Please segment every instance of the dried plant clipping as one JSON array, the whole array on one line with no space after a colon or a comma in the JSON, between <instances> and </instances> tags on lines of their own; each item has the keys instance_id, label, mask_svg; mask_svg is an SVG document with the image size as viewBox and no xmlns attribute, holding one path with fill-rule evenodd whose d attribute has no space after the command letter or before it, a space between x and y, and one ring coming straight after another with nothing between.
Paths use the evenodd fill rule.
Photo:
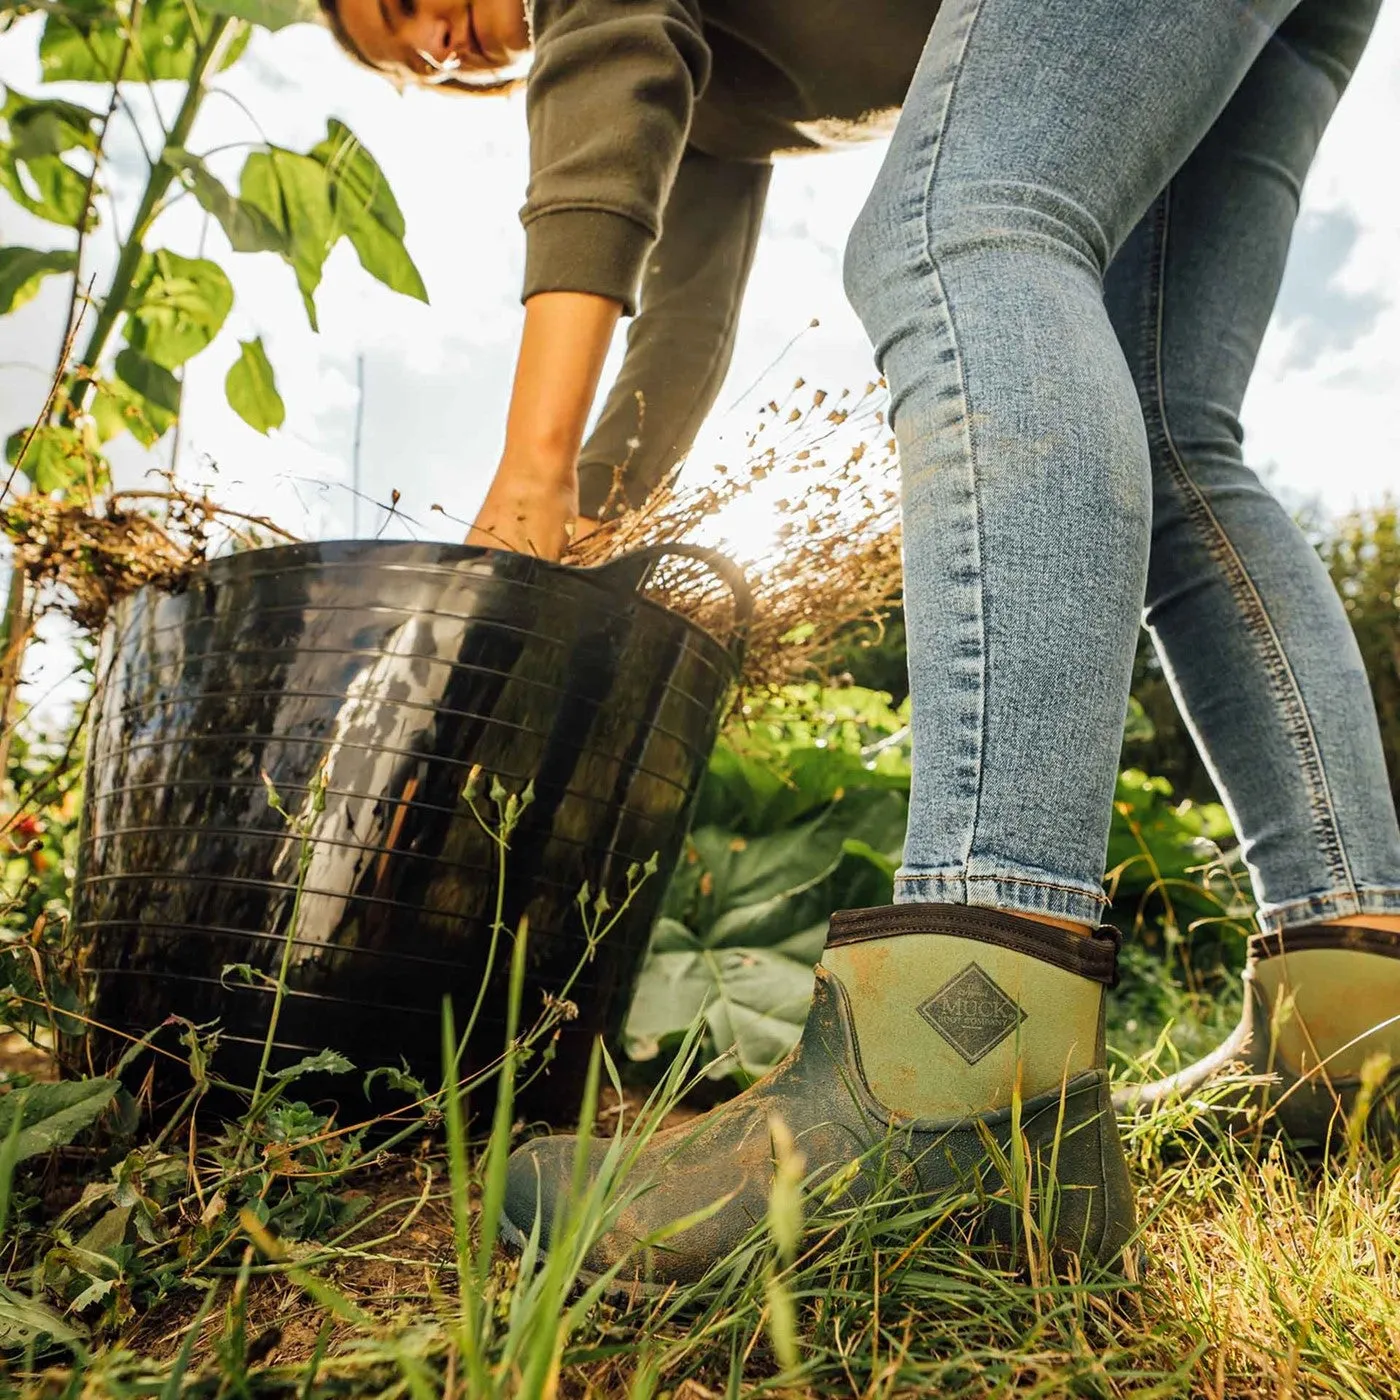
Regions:
<instances>
[{"instance_id":1,"label":"dried plant clipping","mask_svg":"<svg viewBox=\"0 0 1400 1400\"><path fill-rule=\"evenodd\" d=\"M748 459L739 470L718 466L705 484L683 488L674 472L640 507L610 520L568 549L565 562L596 566L643 547L697 540L712 520L754 495L761 483L778 483L777 489L764 485L755 507L774 511L779 519L773 550L757 560L743 560L755 601L740 685L741 694L805 679L863 622L875 630L902 592L901 538L895 444L885 421L883 383L870 383L862 394L809 392L800 378L785 400L768 403L747 443ZM704 565L681 559L661 564L648 586L648 595L719 636L730 634L733 606L727 590ZM612 497L619 498L622 467Z\"/></svg>"},{"instance_id":2,"label":"dried plant clipping","mask_svg":"<svg viewBox=\"0 0 1400 1400\"><path fill-rule=\"evenodd\" d=\"M600 565L641 548L711 539L725 512L748 507L771 514L777 523L771 548L758 559L740 558L755 601L740 682L740 697L811 677L867 623L873 635L903 590L895 444L885 421L883 383L868 384L862 394L811 391L800 378L784 400L768 402L746 444L746 460L739 469L716 465L697 486L682 486L675 471L641 506L618 515L565 551L564 563ZM169 471L157 473L163 489L115 491L87 500L59 502L38 491L12 497L3 506L3 523L18 565L43 592L45 610L60 611L86 630L97 631L118 599L148 584L176 588L215 552L297 540L266 517L249 516L217 505L205 488L185 489ZM647 595L721 638L733 634L733 596L711 570L694 560L672 557L658 566L647 586ZM613 498L620 499L625 463L618 471ZM736 554L720 537L714 540L721 552Z\"/></svg>"},{"instance_id":3,"label":"dried plant clipping","mask_svg":"<svg viewBox=\"0 0 1400 1400\"><path fill-rule=\"evenodd\" d=\"M112 491L94 502L53 500L48 494L32 491L12 497L3 505L3 528L13 547L15 563L43 593L46 609L67 616L81 628L95 632L101 628L111 607L121 598L148 584L169 588L178 587L212 552L231 541L236 548L250 548L271 542L292 543L296 538L267 518L251 516L217 505L204 490L195 494L181 487L169 471L158 473L166 489Z\"/></svg>"}]
</instances>

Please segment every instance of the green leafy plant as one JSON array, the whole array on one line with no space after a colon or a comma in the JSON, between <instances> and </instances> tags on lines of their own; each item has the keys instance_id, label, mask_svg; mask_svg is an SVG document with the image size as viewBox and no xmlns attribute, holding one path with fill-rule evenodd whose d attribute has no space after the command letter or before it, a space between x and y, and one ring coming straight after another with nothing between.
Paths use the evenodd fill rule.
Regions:
<instances>
[{"instance_id":1,"label":"green leafy plant","mask_svg":"<svg viewBox=\"0 0 1400 1400\"><path fill-rule=\"evenodd\" d=\"M627 1047L632 1058L645 1061L680 1041L693 1022L703 1019L712 1077L761 1075L796 1043L810 999L813 967L820 954L832 909L888 902L907 820L909 768L903 716L877 691L796 686L751 704L717 746L698 803L696 820L655 930L626 1027Z\"/></svg>"},{"instance_id":2,"label":"green leafy plant","mask_svg":"<svg viewBox=\"0 0 1400 1400\"><path fill-rule=\"evenodd\" d=\"M235 302L234 283L201 238L197 250L168 247L161 241L167 212L185 200L194 200L236 253L267 253L286 262L312 328L317 326L316 294L328 255L345 238L368 273L396 292L426 301L426 289L405 245L405 221L382 169L343 121L330 119L324 137L305 152L266 142L257 126L236 177L226 164L236 148L191 150L200 113L220 74L240 60L255 25L273 29L315 16L316 6L299 0L57 0L18 8L44 15L39 50L41 82L83 84L94 93L90 103L7 89L0 111L0 190L29 214L64 230L58 247L0 246L0 317L31 300L47 277L70 279L69 310L50 393L37 420L10 431L5 448L11 472L45 495L90 505L109 486L108 446L125 434L149 450L170 436L180 418L185 369L220 336ZM229 406L253 428L267 434L285 422L285 405L260 335L245 342L224 383ZM117 222L108 136L122 120L134 125L145 156L144 181L134 210ZM0 638L23 635L30 608L22 588L11 588ZM91 239L101 230L116 238L119 253L109 273L98 279ZM0 674L0 729L8 722L18 665L13 657ZM174 87L169 102L135 104L133 94L151 85Z\"/></svg>"},{"instance_id":3,"label":"green leafy plant","mask_svg":"<svg viewBox=\"0 0 1400 1400\"><path fill-rule=\"evenodd\" d=\"M74 278L72 329L90 312L81 350L60 372L57 392L44 419L10 437L9 454L41 491L66 490L90 478L102 485L102 447L123 430L150 447L173 426L180 408L180 371L217 338L234 304L232 281L216 260L159 246L155 241L162 216L182 199L191 197L222 230L233 252L278 254L292 269L310 324L318 324L314 298L328 254L342 237L350 241L366 271L394 290L426 301L424 284L404 245L404 219L381 168L345 124L332 118L323 139L305 153L258 141L245 157L235 190L214 171L218 156L196 153L187 146L212 82L242 55L254 23L273 28L306 14L302 6L242 0L85 0L47 8L39 54L43 81L92 84L102 95L92 106L9 90L2 110L6 135L0 142L0 187L31 214L70 230L71 248L0 250L0 311L11 311L35 294L44 276L65 275ZM175 82L181 93L173 122L143 134L148 157L145 184L105 289L90 289L84 279L88 236L110 220L107 137L115 113L130 111L126 89L152 82ZM227 382L230 405L252 426L265 433L284 418L273 371L259 338L245 343Z\"/></svg>"}]
</instances>

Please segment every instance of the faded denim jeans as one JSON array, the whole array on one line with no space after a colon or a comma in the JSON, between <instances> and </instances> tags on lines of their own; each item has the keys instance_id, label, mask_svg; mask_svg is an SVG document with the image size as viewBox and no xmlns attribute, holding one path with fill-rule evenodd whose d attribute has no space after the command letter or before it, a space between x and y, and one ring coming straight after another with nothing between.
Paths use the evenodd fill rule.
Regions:
<instances>
[{"instance_id":1,"label":"faded denim jeans","mask_svg":"<svg viewBox=\"0 0 1400 1400\"><path fill-rule=\"evenodd\" d=\"M846 285L888 379L902 464L907 628L915 746L910 825L895 898L988 905L1098 923L1112 799L1136 639L1145 620L1184 714L1237 827L1267 931L1358 913L1400 912L1400 838L1368 682L1343 607L1313 548L1243 460L1238 412L1281 279L1302 184L1320 138L1368 37L1380 0L943 0L880 176L850 238Z\"/></svg>"}]
</instances>

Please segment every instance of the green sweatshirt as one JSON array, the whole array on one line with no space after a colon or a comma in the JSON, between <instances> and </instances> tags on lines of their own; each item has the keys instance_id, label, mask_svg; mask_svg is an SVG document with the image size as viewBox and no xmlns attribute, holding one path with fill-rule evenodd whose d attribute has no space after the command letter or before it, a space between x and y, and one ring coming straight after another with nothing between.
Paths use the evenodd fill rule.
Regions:
<instances>
[{"instance_id":1,"label":"green sweatshirt","mask_svg":"<svg viewBox=\"0 0 1400 1400\"><path fill-rule=\"evenodd\" d=\"M636 505L689 448L717 394L730 361L738 313L752 261L774 154L817 150L887 132L903 99L938 7L933 0L678 0L534 0L535 56L526 96L532 172L523 215L527 244L524 296L551 290L583 291L611 297L636 316L629 326L626 357L580 461L581 511L596 516L611 489L614 466L626 462L626 504Z\"/></svg>"}]
</instances>

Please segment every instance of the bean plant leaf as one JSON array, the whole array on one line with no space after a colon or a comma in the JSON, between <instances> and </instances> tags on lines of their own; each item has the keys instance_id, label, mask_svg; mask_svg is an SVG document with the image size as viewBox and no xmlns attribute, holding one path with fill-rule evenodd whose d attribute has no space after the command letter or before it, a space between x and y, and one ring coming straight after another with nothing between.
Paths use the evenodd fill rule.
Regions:
<instances>
[{"instance_id":1,"label":"bean plant leaf","mask_svg":"<svg viewBox=\"0 0 1400 1400\"><path fill-rule=\"evenodd\" d=\"M36 217L75 229L83 218L88 199L88 176L54 154L22 160L15 155L12 147L0 145L0 188L17 204Z\"/></svg>"},{"instance_id":2,"label":"bean plant leaf","mask_svg":"<svg viewBox=\"0 0 1400 1400\"><path fill-rule=\"evenodd\" d=\"M99 381L87 407L94 421L99 442L105 443L127 431L145 448L151 448L174 423L173 416L117 378Z\"/></svg>"},{"instance_id":3,"label":"bean plant leaf","mask_svg":"<svg viewBox=\"0 0 1400 1400\"><path fill-rule=\"evenodd\" d=\"M26 97L11 88L0 111L9 129L9 144L15 158L25 161L60 154L76 148L95 150L97 143L95 127L100 119L97 113L79 104L59 99Z\"/></svg>"},{"instance_id":4,"label":"bean plant leaf","mask_svg":"<svg viewBox=\"0 0 1400 1400\"><path fill-rule=\"evenodd\" d=\"M226 274L217 264L206 259L189 259L163 249L142 255L129 305L128 339L132 347L157 364L169 369L177 368L212 342L221 328L233 303L233 288Z\"/></svg>"},{"instance_id":5,"label":"bean plant leaf","mask_svg":"<svg viewBox=\"0 0 1400 1400\"><path fill-rule=\"evenodd\" d=\"M180 411L181 383L170 370L128 346L117 355L114 366L116 376L138 399L144 423L156 430L157 438L173 425Z\"/></svg>"},{"instance_id":6,"label":"bean plant leaf","mask_svg":"<svg viewBox=\"0 0 1400 1400\"><path fill-rule=\"evenodd\" d=\"M349 128L336 118L328 120L326 137L307 154L326 167L331 180L337 209L346 214L365 212L395 237L402 239L405 232L405 221L387 179L373 157Z\"/></svg>"},{"instance_id":7,"label":"bean plant leaf","mask_svg":"<svg viewBox=\"0 0 1400 1400\"><path fill-rule=\"evenodd\" d=\"M366 213L353 215L347 234L364 270L392 290L426 303L429 299L424 283L403 242Z\"/></svg>"},{"instance_id":8,"label":"bean plant leaf","mask_svg":"<svg viewBox=\"0 0 1400 1400\"><path fill-rule=\"evenodd\" d=\"M316 0L196 0L197 8L211 13L236 16L273 32L297 23L320 23L320 7Z\"/></svg>"},{"instance_id":9,"label":"bean plant leaf","mask_svg":"<svg viewBox=\"0 0 1400 1400\"><path fill-rule=\"evenodd\" d=\"M77 149L92 151L97 143L94 128L98 115L77 104L59 100L30 98L10 89L0 110L4 133L0 138L0 186L15 202L37 217L76 228L88 203L88 172L61 159L65 153Z\"/></svg>"},{"instance_id":10,"label":"bean plant leaf","mask_svg":"<svg viewBox=\"0 0 1400 1400\"><path fill-rule=\"evenodd\" d=\"M342 122L330 119L326 138L309 153L325 166L329 177L332 206L338 227L349 239L365 271L393 290L426 302L428 297L420 275L404 244L405 221L385 175L368 151Z\"/></svg>"},{"instance_id":11,"label":"bean plant leaf","mask_svg":"<svg viewBox=\"0 0 1400 1400\"><path fill-rule=\"evenodd\" d=\"M71 272L76 267L76 256L72 250L38 250L18 246L0 248L0 316L22 307L36 295L43 279L53 274Z\"/></svg>"},{"instance_id":12,"label":"bean plant leaf","mask_svg":"<svg viewBox=\"0 0 1400 1400\"><path fill-rule=\"evenodd\" d=\"M311 157L274 147L252 153L244 164L239 185L242 201L265 214L285 239L283 256L293 268L311 327L318 330L314 299L326 258L338 235L331 204L330 183L325 166Z\"/></svg>"},{"instance_id":13,"label":"bean plant leaf","mask_svg":"<svg viewBox=\"0 0 1400 1400\"><path fill-rule=\"evenodd\" d=\"M377 163L342 122L331 120L326 138L305 155L274 146L253 152L245 162L240 181L241 202L264 215L285 241L279 250L294 271L311 327L319 328L314 299L328 254L342 236L349 238L364 269L393 290L427 301L424 284L404 245L404 218Z\"/></svg>"},{"instance_id":14,"label":"bean plant leaf","mask_svg":"<svg viewBox=\"0 0 1400 1400\"><path fill-rule=\"evenodd\" d=\"M62 7L49 11L40 40L40 69L45 82L68 81L110 83L120 69L125 79L136 81L188 78L208 21L181 0L144 0L131 54L121 68L129 5L114 5L108 0L66 0ZM228 45L220 67L225 68L236 61L246 47L251 30L244 30Z\"/></svg>"},{"instance_id":15,"label":"bean plant leaf","mask_svg":"<svg viewBox=\"0 0 1400 1400\"><path fill-rule=\"evenodd\" d=\"M93 1123L112 1100L117 1088L116 1079L94 1078L47 1084L34 1084L0 1095L0 1140L8 1136L17 1115L20 1123L14 1161L23 1161L68 1144L85 1128Z\"/></svg>"},{"instance_id":16,"label":"bean plant leaf","mask_svg":"<svg viewBox=\"0 0 1400 1400\"><path fill-rule=\"evenodd\" d=\"M218 221L235 252L283 251L287 244L284 232L259 208L233 195L209 169L201 158L179 148L167 148L164 161L183 174L198 203Z\"/></svg>"},{"instance_id":17,"label":"bean plant leaf","mask_svg":"<svg viewBox=\"0 0 1400 1400\"><path fill-rule=\"evenodd\" d=\"M274 371L266 355L261 338L241 343L241 354L227 374L225 388L229 404L248 425L264 435L285 422L285 406L276 386Z\"/></svg>"},{"instance_id":18,"label":"bean plant leaf","mask_svg":"<svg viewBox=\"0 0 1400 1400\"><path fill-rule=\"evenodd\" d=\"M6 442L7 461L24 471L37 491L46 494L56 490L64 490L87 478L91 468L99 478L105 477L105 464L89 447L83 436L77 429L59 424L47 424L38 428L31 438L27 429L16 432Z\"/></svg>"}]
</instances>

